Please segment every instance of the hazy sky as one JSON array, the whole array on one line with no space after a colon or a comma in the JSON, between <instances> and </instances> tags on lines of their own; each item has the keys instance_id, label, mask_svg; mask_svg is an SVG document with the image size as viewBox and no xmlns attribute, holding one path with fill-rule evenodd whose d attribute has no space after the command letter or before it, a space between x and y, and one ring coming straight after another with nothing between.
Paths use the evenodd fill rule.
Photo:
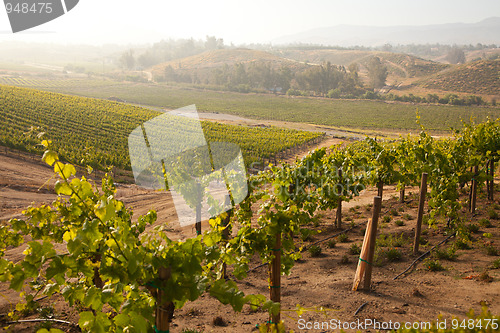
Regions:
<instances>
[{"instance_id":1,"label":"hazy sky","mask_svg":"<svg viewBox=\"0 0 500 333\"><path fill-rule=\"evenodd\" d=\"M158 41L163 38L203 38L207 35L214 35L224 39L226 43L264 43L281 36L320 27L326 27L340 24L385 26L400 25L419 25L464 22L472 23L494 16L500 16L500 0L304 0L290 0L284 1L266 0L234 1L224 0L182 1L162 0L80 0L79 4L64 16L45 24L22 33L12 34L5 10L0 9L0 41L32 41L66 43L86 43L99 44L112 42L121 43L149 43Z\"/></svg>"}]
</instances>

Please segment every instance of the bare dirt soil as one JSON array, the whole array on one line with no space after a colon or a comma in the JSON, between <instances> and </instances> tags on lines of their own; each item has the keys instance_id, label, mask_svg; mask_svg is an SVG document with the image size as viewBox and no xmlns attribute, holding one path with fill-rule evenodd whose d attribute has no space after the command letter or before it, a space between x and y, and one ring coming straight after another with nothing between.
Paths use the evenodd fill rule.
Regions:
<instances>
[{"instance_id":1,"label":"bare dirt soil","mask_svg":"<svg viewBox=\"0 0 500 333\"><path fill-rule=\"evenodd\" d=\"M402 255L400 260L390 262L384 254L387 247L379 247L373 269L372 292L351 290L359 255L350 253L350 248L355 244L361 245L366 221L372 214L371 204L376 189L366 189L358 199L344 204L344 229L355 226L352 230L347 232L348 238L344 243L337 236L335 247L327 241L318 243L322 249L321 256L315 257L305 250L302 260L297 262L290 275L282 277L282 316L287 328L301 333L297 315L293 310L297 304L310 310L300 317L306 322L338 320L345 322L369 319L385 322L425 322L436 321L440 315L449 321L453 317L465 318L466 313L472 308L478 314L482 304L487 304L493 314L500 315L500 269L492 269L492 262L500 257L487 254L486 246L490 245L500 253L500 221L490 217L490 212L500 208L480 194L477 215L473 217L463 209L462 214L468 224L486 219L491 223L491 227L480 226L478 231L473 234L472 250L457 250L458 257L453 261L439 260L445 271L430 272L420 263L406 275L394 280L395 276L406 269L415 258L412 253L413 236L418 202L416 195L417 189L407 189L406 203L399 203L396 197L398 193L394 187L387 186L384 190L384 199L378 233L401 237L404 241L396 248ZM40 162L41 158L0 148L0 221L5 224L9 218L22 217L22 210L30 204L37 205L54 201L52 170ZM246 307L242 313L234 313L230 307L222 305L205 294L198 301L187 303L184 308L176 311L171 332L181 332L185 329L193 329L202 332L249 332L268 320L267 312L252 312ZM181 239L194 235L192 228L180 228L176 223L175 209L168 194L141 189L134 185L118 185L118 198L124 201L126 205L133 208L135 218L153 208L158 211L158 224L169 224L172 238ZM267 267L262 267L250 272L247 279L238 282L240 289L247 293L269 294L267 279ZM53 312L52 317L78 323L78 309L68 307L61 297L41 300L42 307ZM323 215L318 225L310 227L322 231L304 244L308 245L329 238L340 231L334 228L335 211L326 211ZM0 284L0 320L5 327L4 315L10 311L19 297L5 284ZM428 242L420 247L423 253L446 237L444 224L439 224L436 229L424 227L423 238ZM35 332L40 323L13 324L4 332ZM24 247L8 250L7 257L14 260L22 255ZM64 324L52 325L68 332L78 332L77 328ZM456 241L452 239L440 248L448 249ZM39 318L41 314L36 313L26 318ZM312 332L326 332L330 329L312 330ZM364 307L355 315L356 310L365 303ZM376 330L370 329L361 329L367 332ZM261 263L255 260L255 267Z\"/></svg>"}]
</instances>

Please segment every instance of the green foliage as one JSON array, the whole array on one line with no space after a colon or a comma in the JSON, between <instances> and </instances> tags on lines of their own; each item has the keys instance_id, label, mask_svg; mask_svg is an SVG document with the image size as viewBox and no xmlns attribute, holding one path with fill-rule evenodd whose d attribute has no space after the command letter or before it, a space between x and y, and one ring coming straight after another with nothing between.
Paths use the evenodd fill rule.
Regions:
<instances>
[{"instance_id":1,"label":"green foliage","mask_svg":"<svg viewBox=\"0 0 500 333\"><path fill-rule=\"evenodd\" d=\"M404 226L405 224L403 220L395 220L395 221L394 223L398 226Z\"/></svg>"},{"instance_id":2,"label":"green foliage","mask_svg":"<svg viewBox=\"0 0 500 333\"><path fill-rule=\"evenodd\" d=\"M441 249L436 249L434 253L433 254L435 258L442 260L448 260L452 261L456 259L457 257L456 250L455 246L451 246L446 249L447 250Z\"/></svg>"},{"instance_id":3,"label":"green foliage","mask_svg":"<svg viewBox=\"0 0 500 333\"><path fill-rule=\"evenodd\" d=\"M476 224L470 223L472 224L467 225L467 227L466 227L471 233L475 233L479 232L479 226Z\"/></svg>"},{"instance_id":4,"label":"green foliage","mask_svg":"<svg viewBox=\"0 0 500 333\"><path fill-rule=\"evenodd\" d=\"M488 215L490 219L495 219L495 220L499 219L499 215L497 211L491 209L491 210L488 211Z\"/></svg>"},{"instance_id":5,"label":"green foliage","mask_svg":"<svg viewBox=\"0 0 500 333\"><path fill-rule=\"evenodd\" d=\"M494 260L492 264L491 265L492 268L495 269L500 269L500 258L499 258L495 260Z\"/></svg>"},{"instance_id":6,"label":"green foliage","mask_svg":"<svg viewBox=\"0 0 500 333\"><path fill-rule=\"evenodd\" d=\"M402 232L399 236L394 234L380 234L377 238L376 242L377 246L382 247L401 247L405 245L407 243L408 239L404 237L403 233Z\"/></svg>"},{"instance_id":7,"label":"green foliage","mask_svg":"<svg viewBox=\"0 0 500 333\"><path fill-rule=\"evenodd\" d=\"M349 238L347 234L345 233L341 234L337 237L337 238L339 242L344 243L348 242L349 240Z\"/></svg>"},{"instance_id":8,"label":"green foliage","mask_svg":"<svg viewBox=\"0 0 500 333\"><path fill-rule=\"evenodd\" d=\"M491 256L498 256L499 254L499 252L497 248L492 244L488 244L484 246L487 254Z\"/></svg>"},{"instance_id":9,"label":"green foliage","mask_svg":"<svg viewBox=\"0 0 500 333\"><path fill-rule=\"evenodd\" d=\"M483 227L488 228L492 227L491 221L490 220L486 218L481 218L483 219L479 220L479 225Z\"/></svg>"},{"instance_id":10,"label":"green foliage","mask_svg":"<svg viewBox=\"0 0 500 333\"><path fill-rule=\"evenodd\" d=\"M429 258L428 258L424 260L423 264L425 268L429 271L443 271L444 269L444 268L439 261L440 260L433 260Z\"/></svg>"},{"instance_id":11,"label":"green foliage","mask_svg":"<svg viewBox=\"0 0 500 333\"><path fill-rule=\"evenodd\" d=\"M400 250L396 248L392 248L385 251L385 255L388 261L391 262L397 261L401 260L402 256L402 254Z\"/></svg>"},{"instance_id":12,"label":"green foliage","mask_svg":"<svg viewBox=\"0 0 500 333\"><path fill-rule=\"evenodd\" d=\"M330 239L327 244L328 247L331 248L335 248L336 246L336 241L334 239Z\"/></svg>"},{"instance_id":13,"label":"green foliage","mask_svg":"<svg viewBox=\"0 0 500 333\"><path fill-rule=\"evenodd\" d=\"M348 249L349 254L356 255L360 254L361 250L361 248L358 244L354 243L353 243L349 249L349 251Z\"/></svg>"},{"instance_id":14,"label":"green foliage","mask_svg":"<svg viewBox=\"0 0 500 333\"><path fill-rule=\"evenodd\" d=\"M159 112L144 108L103 100L69 96L27 89L0 85L0 144L31 152L40 153L38 133L45 133L52 138L52 146L59 152L61 159L75 164L86 165L104 170L111 166L130 169L128 136L137 126L159 115ZM247 165L265 158L269 158L284 150L297 147L322 135L321 134L273 127L267 128L227 125L203 120L202 127L208 143L219 142L235 143L241 147L243 156Z\"/></svg>"},{"instance_id":15,"label":"green foliage","mask_svg":"<svg viewBox=\"0 0 500 333\"><path fill-rule=\"evenodd\" d=\"M170 240L162 228L156 228L154 234L144 234L145 228L156 221L156 213L152 211L132 222L132 212L115 198L116 189L110 176L103 178L101 191L84 178L75 178L76 169L71 165L60 162L48 142L42 143L49 148L44 155L45 162L53 167L58 180L55 187L58 196L51 206L29 207L25 213L25 219L12 219L8 226L0 226L0 234L5 236L0 241L1 255L8 246L18 246L25 235L30 237L22 258L15 263L1 258L0 281L8 281L12 290L20 291L28 286L36 292L50 297L57 293L61 294L70 307L79 304L83 307L78 323L83 332L148 331L154 323L155 299L152 290L165 289L165 299L180 308L188 301L196 300L205 290L210 289L210 294L225 304L231 304L236 311L240 311L245 303L252 302L253 306L265 305L263 296L243 295L237 288L234 282L218 278L216 267L220 260L222 251L212 241L221 238L221 228L211 229L202 236L178 242ZM17 305L18 311L33 309L33 294L26 293L26 303ZM167 268L171 276L166 280L158 280L160 267Z\"/></svg>"},{"instance_id":16,"label":"green foliage","mask_svg":"<svg viewBox=\"0 0 500 333\"><path fill-rule=\"evenodd\" d=\"M310 253L311 257L318 257L322 252L321 246L317 245L312 245L314 246L309 247L308 252Z\"/></svg>"}]
</instances>

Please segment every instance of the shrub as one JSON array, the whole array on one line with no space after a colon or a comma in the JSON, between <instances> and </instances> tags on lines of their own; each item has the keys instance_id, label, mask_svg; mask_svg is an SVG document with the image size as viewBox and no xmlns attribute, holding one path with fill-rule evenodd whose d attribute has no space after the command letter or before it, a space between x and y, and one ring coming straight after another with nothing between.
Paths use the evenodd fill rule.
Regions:
<instances>
[{"instance_id":1,"label":"shrub","mask_svg":"<svg viewBox=\"0 0 500 333\"><path fill-rule=\"evenodd\" d=\"M429 258L427 258L423 263L424 267L429 271L443 271L444 269L444 267L440 264L439 260L433 260Z\"/></svg>"},{"instance_id":2,"label":"shrub","mask_svg":"<svg viewBox=\"0 0 500 333\"><path fill-rule=\"evenodd\" d=\"M308 252L310 253L311 257L317 257L321 254L322 250L320 246L318 245L314 245L310 247L309 246Z\"/></svg>"},{"instance_id":3,"label":"shrub","mask_svg":"<svg viewBox=\"0 0 500 333\"><path fill-rule=\"evenodd\" d=\"M399 212L395 209L391 209L390 214L390 215L394 216L398 216L399 214Z\"/></svg>"},{"instance_id":4,"label":"shrub","mask_svg":"<svg viewBox=\"0 0 500 333\"><path fill-rule=\"evenodd\" d=\"M454 246L450 246L449 248L445 250L446 249L440 250L442 249L437 249L434 254L434 256L438 259L451 261L456 259L457 257L456 253L456 249Z\"/></svg>"},{"instance_id":5,"label":"shrub","mask_svg":"<svg viewBox=\"0 0 500 333\"><path fill-rule=\"evenodd\" d=\"M490 219L498 219L499 217L499 216L498 212L492 209L491 208L488 212L488 215Z\"/></svg>"},{"instance_id":6,"label":"shrub","mask_svg":"<svg viewBox=\"0 0 500 333\"><path fill-rule=\"evenodd\" d=\"M492 263L491 267L494 269L500 269L500 258L499 258L494 261Z\"/></svg>"},{"instance_id":7,"label":"shrub","mask_svg":"<svg viewBox=\"0 0 500 333\"><path fill-rule=\"evenodd\" d=\"M493 256L498 256L499 254L499 253L495 246L491 244L489 244L485 246L486 252L488 255Z\"/></svg>"},{"instance_id":8,"label":"shrub","mask_svg":"<svg viewBox=\"0 0 500 333\"><path fill-rule=\"evenodd\" d=\"M479 230L479 226L476 224L471 224L466 226L467 230L468 230L473 233L477 233Z\"/></svg>"},{"instance_id":9,"label":"shrub","mask_svg":"<svg viewBox=\"0 0 500 333\"><path fill-rule=\"evenodd\" d=\"M396 220L394 223L398 226L404 226L405 224L403 220Z\"/></svg>"},{"instance_id":10,"label":"shrub","mask_svg":"<svg viewBox=\"0 0 500 333\"><path fill-rule=\"evenodd\" d=\"M341 258L340 263L342 264L346 264L350 263L350 260L348 256L346 255L345 255Z\"/></svg>"},{"instance_id":11,"label":"shrub","mask_svg":"<svg viewBox=\"0 0 500 333\"><path fill-rule=\"evenodd\" d=\"M353 243L349 249L349 254L356 255L360 254L361 250L360 246L358 244L354 243Z\"/></svg>"},{"instance_id":12,"label":"shrub","mask_svg":"<svg viewBox=\"0 0 500 333\"><path fill-rule=\"evenodd\" d=\"M391 221L392 219L393 218L389 215L387 215L383 217L383 222L387 223Z\"/></svg>"},{"instance_id":13,"label":"shrub","mask_svg":"<svg viewBox=\"0 0 500 333\"><path fill-rule=\"evenodd\" d=\"M392 262L401 260L402 256L402 254L400 250L395 248L391 248L385 252L386 257L388 260L388 261Z\"/></svg>"},{"instance_id":14,"label":"shrub","mask_svg":"<svg viewBox=\"0 0 500 333\"><path fill-rule=\"evenodd\" d=\"M338 236L338 241L342 243L348 242L349 240L349 238L347 234L345 233L342 234Z\"/></svg>"},{"instance_id":15,"label":"shrub","mask_svg":"<svg viewBox=\"0 0 500 333\"><path fill-rule=\"evenodd\" d=\"M466 250L471 249L470 243L467 241L463 239L458 239L455 241L455 245L457 249Z\"/></svg>"},{"instance_id":16,"label":"shrub","mask_svg":"<svg viewBox=\"0 0 500 333\"><path fill-rule=\"evenodd\" d=\"M479 221L479 225L483 227L488 228L492 227L491 221L489 220L490 219L484 218Z\"/></svg>"},{"instance_id":17,"label":"shrub","mask_svg":"<svg viewBox=\"0 0 500 333\"><path fill-rule=\"evenodd\" d=\"M336 246L336 241L333 239L332 239L328 241L327 246L330 248L335 248Z\"/></svg>"},{"instance_id":18,"label":"shrub","mask_svg":"<svg viewBox=\"0 0 500 333\"><path fill-rule=\"evenodd\" d=\"M403 218L406 220L412 220L413 218L414 217L407 213L403 215Z\"/></svg>"}]
</instances>

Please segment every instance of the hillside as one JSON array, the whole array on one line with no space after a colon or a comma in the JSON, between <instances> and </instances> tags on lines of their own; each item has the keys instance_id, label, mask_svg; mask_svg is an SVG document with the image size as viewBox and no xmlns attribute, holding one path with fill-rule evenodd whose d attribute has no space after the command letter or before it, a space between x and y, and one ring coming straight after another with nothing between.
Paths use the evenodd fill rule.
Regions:
<instances>
[{"instance_id":1,"label":"hillside","mask_svg":"<svg viewBox=\"0 0 500 333\"><path fill-rule=\"evenodd\" d=\"M298 69L306 67L296 61L285 59L267 52L256 50L238 48L240 49L222 49L210 51L184 58L170 61L154 66L152 69L153 74L158 75L164 74L165 68L170 66L172 69L181 71L202 73L226 66L232 66L241 63L245 64L256 63L264 63L269 64L274 68L278 68L284 65L293 69Z\"/></svg>"},{"instance_id":2,"label":"hillside","mask_svg":"<svg viewBox=\"0 0 500 333\"><path fill-rule=\"evenodd\" d=\"M415 84L425 88L468 93L475 94L483 94L500 96L500 59L495 60L482 60L459 65L447 71L433 75L429 78L420 81Z\"/></svg>"},{"instance_id":3,"label":"hillside","mask_svg":"<svg viewBox=\"0 0 500 333\"><path fill-rule=\"evenodd\" d=\"M371 51L349 50L325 49L306 50L302 49L282 49L277 54L285 58L292 59L298 61L319 64L328 61L336 65L348 66L350 64L356 62L365 68L370 59L375 56L379 57L388 69L389 73L397 77L407 78L418 77L436 73L447 68L447 65L428 60L425 60L412 55L387 52Z\"/></svg>"}]
</instances>

